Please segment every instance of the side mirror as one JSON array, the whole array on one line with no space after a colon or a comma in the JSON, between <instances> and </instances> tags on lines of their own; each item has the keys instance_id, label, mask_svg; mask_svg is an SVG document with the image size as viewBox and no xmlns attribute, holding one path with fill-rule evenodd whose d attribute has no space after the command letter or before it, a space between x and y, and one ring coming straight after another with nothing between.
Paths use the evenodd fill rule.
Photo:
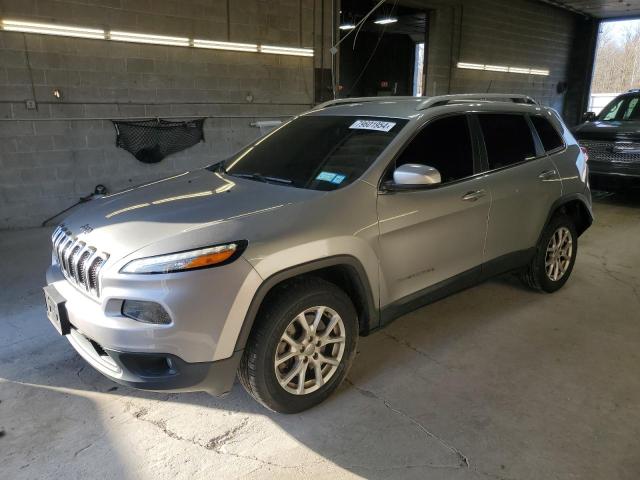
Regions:
<instances>
[{"instance_id":1,"label":"side mirror","mask_svg":"<svg viewBox=\"0 0 640 480\"><path fill-rule=\"evenodd\" d=\"M586 122L591 122L595 121L597 117L595 113L593 112L587 112L583 114L583 121Z\"/></svg>"},{"instance_id":2,"label":"side mirror","mask_svg":"<svg viewBox=\"0 0 640 480\"><path fill-rule=\"evenodd\" d=\"M404 164L396 169L393 174L394 184L398 186L422 186L435 185L441 183L441 174L436 168L420 164Z\"/></svg>"}]
</instances>

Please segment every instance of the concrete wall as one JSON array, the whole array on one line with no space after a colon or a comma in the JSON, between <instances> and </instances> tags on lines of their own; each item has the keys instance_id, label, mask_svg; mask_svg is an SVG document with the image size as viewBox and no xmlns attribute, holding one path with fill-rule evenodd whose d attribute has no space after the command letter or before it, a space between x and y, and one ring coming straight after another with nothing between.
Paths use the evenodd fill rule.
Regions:
<instances>
[{"instance_id":1,"label":"concrete wall","mask_svg":"<svg viewBox=\"0 0 640 480\"><path fill-rule=\"evenodd\" d=\"M565 95L556 92L558 82L569 80L571 69L571 56L577 29L586 18L571 12L534 0L467 0L449 1L412 0L402 3L431 10L427 76L427 95L472 92L522 93L531 95L542 103L563 111ZM457 69L458 62L513 66L532 67L550 70L548 77L507 73Z\"/></svg>"},{"instance_id":2,"label":"concrete wall","mask_svg":"<svg viewBox=\"0 0 640 480\"><path fill-rule=\"evenodd\" d=\"M313 101L313 59L307 58L146 45L6 32L0 31L0 228L33 226L92 192L96 184L103 183L112 191L211 163L229 155L261 133L249 124L258 119L290 115L306 109ZM102 27L148 33L278 45L313 47L315 0L231 0L227 19L227 0L107 0L87 2L76 0L0 0L0 17ZM211 117L205 123L205 142L153 165L142 164L127 152L115 147L115 130L109 119L140 117ZM37 101L38 110L27 110L25 100ZM63 93L60 101L51 94L56 87Z\"/></svg>"},{"instance_id":3,"label":"concrete wall","mask_svg":"<svg viewBox=\"0 0 640 480\"><path fill-rule=\"evenodd\" d=\"M306 109L314 100L314 71L331 66L332 17L340 2L325 0L92 0L0 0L0 17L17 18L163 34L316 48L316 59L145 45L0 32L0 228L31 226L70 205L102 183L112 191L188 169L196 168L226 157L260 133L249 124L257 119L291 115ZM562 111L569 103L575 112L579 111L588 77L588 48L578 49L590 36L583 17L534 0L404 0L403 4L431 10L426 94L487 91L526 93ZM109 119L140 117L210 117L205 124L205 142L153 165L142 164L125 151L115 147L115 131ZM546 77L456 69L457 61L550 69L551 75ZM555 89L560 81L569 81L569 93L559 94ZM38 110L26 110L26 100L36 99ZM53 88L62 90L62 101L52 96ZM329 96L329 79L319 96Z\"/></svg>"}]
</instances>

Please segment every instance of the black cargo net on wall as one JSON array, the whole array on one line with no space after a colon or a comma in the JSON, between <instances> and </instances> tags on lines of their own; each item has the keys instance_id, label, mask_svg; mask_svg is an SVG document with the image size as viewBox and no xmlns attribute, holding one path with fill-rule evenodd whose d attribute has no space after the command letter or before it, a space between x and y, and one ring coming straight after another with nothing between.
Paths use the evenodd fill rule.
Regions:
<instances>
[{"instance_id":1,"label":"black cargo net on wall","mask_svg":"<svg viewBox=\"0 0 640 480\"><path fill-rule=\"evenodd\" d=\"M144 163L157 163L170 154L178 152L190 147L204 140L203 127L204 119L177 122L158 119L151 120L129 121L113 121L117 134L116 145L130 152L140 161Z\"/></svg>"}]
</instances>

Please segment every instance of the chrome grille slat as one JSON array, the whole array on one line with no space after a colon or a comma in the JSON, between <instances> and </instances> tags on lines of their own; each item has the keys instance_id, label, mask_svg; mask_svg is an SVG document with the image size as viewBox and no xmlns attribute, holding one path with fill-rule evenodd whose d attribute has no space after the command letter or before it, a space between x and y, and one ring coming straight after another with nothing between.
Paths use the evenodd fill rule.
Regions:
<instances>
[{"instance_id":1,"label":"chrome grille slat","mask_svg":"<svg viewBox=\"0 0 640 480\"><path fill-rule=\"evenodd\" d=\"M70 275L74 278L78 280L78 283L81 283L79 279L77 266L77 262L79 259L79 253L85 248L85 243L81 241L76 241L69 254L68 264L69 266Z\"/></svg>"},{"instance_id":2,"label":"chrome grille slat","mask_svg":"<svg viewBox=\"0 0 640 480\"><path fill-rule=\"evenodd\" d=\"M72 247L74 242L73 238L69 237L63 244L61 252L61 266L63 267L63 271L67 272L67 274L69 270L67 261L68 257L68 255Z\"/></svg>"},{"instance_id":3,"label":"chrome grille slat","mask_svg":"<svg viewBox=\"0 0 640 480\"><path fill-rule=\"evenodd\" d=\"M61 227L58 227L54 232L53 236L52 237L52 241L54 248L55 251L56 249L59 244L65 237L64 232Z\"/></svg>"},{"instance_id":4,"label":"chrome grille slat","mask_svg":"<svg viewBox=\"0 0 640 480\"><path fill-rule=\"evenodd\" d=\"M63 258L62 253L65 245L68 241L67 237L65 236L58 245L57 252L58 261L61 267L62 269L63 267Z\"/></svg>"},{"instance_id":5,"label":"chrome grille slat","mask_svg":"<svg viewBox=\"0 0 640 480\"><path fill-rule=\"evenodd\" d=\"M63 226L59 226L52 234L52 244L54 254L62 272L66 279L80 289L95 297L99 297L100 291L100 272L104 266L109 257L107 253L101 252L74 236L68 229Z\"/></svg>"},{"instance_id":6,"label":"chrome grille slat","mask_svg":"<svg viewBox=\"0 0 640 480\"><path fill-rule=\"evenodd\" d=\"M584 147L587 148L590 158L595 161L622 163L627 164L640 163L640 153L635 153L619 151L615 151L614 148L621 145L640 150L640 144L636 142L614 142L590 140L580 140L579 144Z\"/></svg>"},{"instance_id":7,"label":"chrome grille slat","mask_svg":"<svg viewBox=\"0 0 640 480\"><path fill-rule=\"evenodd\" d=\"M66 237L63 227L57 227L52 236L53 250L57 261L59 262L59 245Z\"/></svg>"},{"instance_id":8,"label":"chrome grille slat","mask_svg":"<svg viewBox=\"0 0 640 480\"><path fill-rule=\"evenodd\" d=\"M98 282L98 274L104 262L104 260L100 257L98 257L93 260L89 269L88 283L90 290L94 290L98 291L99 287Z\"/></svg>"},{"instance_id":9,"label":"chrome grille slat","mask_svg":"<svg viewBox=\"0 0 640 480\"><path fill-rule=\"evenodd\" d=\"M90 292L89 275L89 270L91 266L93 261L96 257L97 256L97 252L94 248L93 251L90 256L85 262L83 266L83 276L85 280L85 289Z\"/></svg>"},{"instance_id":10,"label":"chrome grille slat","mask_svg":"<svg viewBox=\"0 0 640 480\"><path fill-rule=\"evenodd\" d=\"M85 272L87 260L95 253L95 250L90 247L85 247L81 253L80 253L76 269L79 282L84 288L86 290L88 287L86 272Z\"/></svg>"}]
</instances>

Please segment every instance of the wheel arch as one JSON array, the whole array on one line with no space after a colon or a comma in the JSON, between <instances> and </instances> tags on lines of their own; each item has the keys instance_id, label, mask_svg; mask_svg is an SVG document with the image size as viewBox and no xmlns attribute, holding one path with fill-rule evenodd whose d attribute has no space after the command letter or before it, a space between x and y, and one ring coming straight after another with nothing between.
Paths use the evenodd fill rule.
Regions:
<instances>
[{"instance_id":1,"label":"wheel arch","mask_svg":"<svg viewBox=\"0 0 640 480\"><path fill-rule=\"evenodd\" d=\"M262 306L276 287L302 277L317 276L336 285L345 291L354 304L358 315L360 335L366 335L379 326L379 310L375 305L371 285L364 268L358 259L349 255L339 255L311 261L300 265L291 267L276 273L264 280L254 295L248 309L239 335L235 347L235 351L244 349L256 319Z\"/></svg>"},{"instance_id":2,"label":"wheel arch","mask_svg":"<svg viewBox=\"0 0 640 480\"><path fill-rule=\"evenodd\" d=\"M581 194L576 193L559 198L552 206L547 219L545 223L545 227L556 214L563 213L569 216L574 222L578 236L582 235L593 223L593 214L590 206L585 196Z\"/></svg>"}]
</instances>

